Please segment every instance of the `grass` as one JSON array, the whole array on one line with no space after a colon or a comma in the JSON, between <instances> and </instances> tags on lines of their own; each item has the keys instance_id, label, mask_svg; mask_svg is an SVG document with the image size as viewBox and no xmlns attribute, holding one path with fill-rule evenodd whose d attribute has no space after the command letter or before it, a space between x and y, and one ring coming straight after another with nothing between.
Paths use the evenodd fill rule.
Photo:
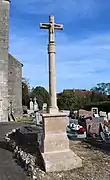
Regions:
<instances>
[{"instance_id":1,"label":"grass","mask_svg":"<svg viewBox=\"0 0 110 180\"><path fill-rule=\"evenodd\" d=\"M23 122L32 123L33 119L32 117L24 117L16 119L17 122Z\"/></svg>"}]
</instances>

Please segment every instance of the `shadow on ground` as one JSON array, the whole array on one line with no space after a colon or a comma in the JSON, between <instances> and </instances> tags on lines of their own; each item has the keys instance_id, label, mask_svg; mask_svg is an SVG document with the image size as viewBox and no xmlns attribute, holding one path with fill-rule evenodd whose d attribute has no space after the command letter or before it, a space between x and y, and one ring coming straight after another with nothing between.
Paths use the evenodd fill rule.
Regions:
<instances>
[{"instance_id":1,"label":"shadow on ground","mask_svg":"<svg viewBox=\"0 0 110 180\"><path fill-rule=\"evenodd\" d=\"M99 150L104 153L110 156L110 144L108 143L101 142L101 143L96 142L92 140L88 142L88 143L84 141L80 143L82 143L82 145L85 144L85 148L88 149L95 150Z\"/></svg>"},{"instance_id":2,"label":"shadow on ground","mask_svg":"<svg viewBox=\"0 0 110 180\"><path fill-rule=\"evenodd\" d=\"M0 141L0 149L3 149L8 151L12 151L10 147L9 149L8 143L4 141Z\"/></svg>"}]
</instances>

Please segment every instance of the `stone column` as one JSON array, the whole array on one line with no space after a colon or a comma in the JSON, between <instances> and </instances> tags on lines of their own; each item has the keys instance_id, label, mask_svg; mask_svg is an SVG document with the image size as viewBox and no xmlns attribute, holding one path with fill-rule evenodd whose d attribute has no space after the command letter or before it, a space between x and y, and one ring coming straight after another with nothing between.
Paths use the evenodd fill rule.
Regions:
<instances>
[{"instance_id":1,"label":"stone column","mask_svg":"<svg viewBox=\"0 0 110 180\"><path fill-rule=\"evenodd\" d=\"M49 23L53 25L53 28L50 28L49 31L49 41L48 48L49 64L49 88L50 100L50 104L49 113L54 113L58 112L57 102L56 93L56 67L55 60L56 50L55 46L54 33L54 16L49 16Z\"/></svg>"},{"instance_id":2,"label":"stone column","mask_svg":"<svg viewBox=\"0 0 110 180\"><path fill-rule=\"evenodd\" d=\"M50 104L49 113L54 113L58 112L57 102L56 95L56 75L55 60L55 43L49 43L48 47L49 59L49 88L50 100Z\"/></svg>"}]
</instances>

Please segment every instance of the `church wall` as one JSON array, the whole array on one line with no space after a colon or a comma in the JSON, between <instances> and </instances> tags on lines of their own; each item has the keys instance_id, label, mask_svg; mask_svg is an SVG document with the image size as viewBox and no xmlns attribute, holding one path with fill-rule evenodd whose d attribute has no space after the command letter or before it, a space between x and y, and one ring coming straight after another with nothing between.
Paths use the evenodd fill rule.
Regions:
<instances>
[{"instance_id":1,"label":"church wall","mask_svg":"<svg viewBox=\"0 0 110 180\"><path fill-rule=\"evenodd\" d=\"M16 117L20 117L22 114L22 64L18 61L11 55L9 53L8 60L8 90L9 98L9 102L12 102L12 107L14 112L14 116Z\"/></svg>"},{"instance_id":2,"label":"church wall","mask_svg":"<svg viewBox=\"0 0 110 180\"><path fill-rule=\"evenodd\" d=\"M0 0L0 122L8 121L8 46L9 24L9 13L10 3L8 1L4 0Z\"/></svg>"}]
</instances>

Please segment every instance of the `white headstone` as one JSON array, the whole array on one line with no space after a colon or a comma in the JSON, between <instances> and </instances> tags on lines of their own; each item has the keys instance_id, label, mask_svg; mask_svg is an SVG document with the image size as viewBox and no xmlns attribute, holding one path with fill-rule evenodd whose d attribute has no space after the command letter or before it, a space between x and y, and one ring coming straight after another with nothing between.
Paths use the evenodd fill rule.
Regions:
<instances>
[{"instance_id":1,"label":"white headstone","mask_svg":"<svg viewBox=\"0 0 110 180\"><path fill-rule=\"evenodd\" d=\"M93 116L98 118L100 116L97 114L93 114L95 115Z\"/></svg>"},{"instance_id":2,"label":"white headstone","mask_svg":"<svg viewBox=\"0 0 110 180\"><path fill-rule=\"evenodd\" d=\"M108 114L108 119L110 122L110 111Z\"/></svg>"},{"instance_id":3,"label":"white headstone","mask_svg":"<svg viewBox=\"0 0 110 180\"><path fill-rule=\"evenodd\" d=\"M98 114L98 108L96 107L92 107L91 110L92 114Z\"/></svg>"},{"instance_id":4,"label":"white headstone","mask_svg":"<svg viewBox=\"0 0 110 180\"><path fill-rule=\"evenodd\" d=\"M39 112L36 112L36 123L39 124L40 124L41 121L42 123L42 117Z\"/></svg>"},{"instance_id":5,"label":"white headstone","mask_svg":"<svg viewBox=\"0 0 110 180\"><path fill-rule=\"evenodd\" d=\"M38 107L37 99L35 97L34 100L34 111L38 111L39 110Z\"/></svg>"},{"instance_id":6,"label":"white headstone","mask_svg":"<svg viewBox=\"0 0 110 180\"><path fill-rule=\"evenodd\" d=\"M30 100L30 110L33 110L33 102L31 97Z\"/></svg>"},{"instance_id":7,"label":"white headstone","mask_svg":"<svg viewBox=\"0 0 110 180\"><path fill-rule=\"evenodd\" d=\"M47 110L47 103L43 103L43 108L41 109L46 110Z\"/></svg>"},{"instance_id":8,"label":"white headstone","mask_svg":"<svg viewBox=\"0 0 110 180\"><path fill-rule=\"evenodd\" d=\"M100 111L99 114L101 117L107 117L107 113L102 111Z\"/></svg>"},{"instance_id":9,"label":"white headstone","mask_svg":"<svg viewBox=\"0 0 110 180\"><path fill-rule=\"evenodd\" d=\"M99 115L102 116L102 111L99 111Z\"/></svg>"}]
</instances>

